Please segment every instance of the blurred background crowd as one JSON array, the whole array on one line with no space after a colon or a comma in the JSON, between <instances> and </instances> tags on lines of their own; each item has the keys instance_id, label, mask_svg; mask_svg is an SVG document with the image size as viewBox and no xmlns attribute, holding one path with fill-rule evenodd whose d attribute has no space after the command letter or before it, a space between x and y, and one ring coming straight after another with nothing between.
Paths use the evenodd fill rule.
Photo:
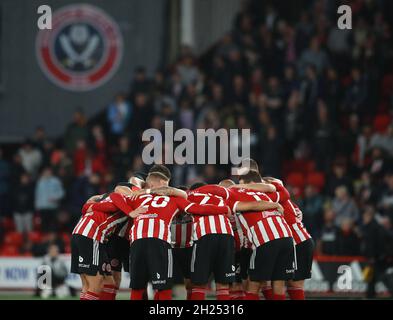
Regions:
<instances>
[{"instance_id":1,"label":"blurred background crowd","mask_svg":"<svg viewBox=\"0 0 393 320\"><path fill-rule=\"evenodd\" d=\"M116 93L104 112L88 119L82 111L90 106L75 106L75 113L63 135L55 139L48 138L43 124L22 144L0 149L0 255L44 255L51 244L56 244L61 252L69 252L70 233L80 214L80 209L88 197L111 190L117 182L126 180L135 170L147 170L141 157L143 147L141 135L146 128L164 129L164 120L174 121L175 127L194 130L202 128L251 128L251 155L261 166L263 174L283 179L303 211L303 221L317 243L317 254L324 255L366 256L369 261L383 265L391 263L393 254L393 121L393 12L385 9L389 1L352 1L353 30L338 30L336 26L337 13L334 1L309 1L298 16L285 9L281 3L251 0L244 2L233 23L232 29L217 43L201 56L195 56L191 47L184 45L176 62L149 74L142 65L132 72L128 90ZM172 185L188 184L197 180L215 183L229 175L229 165L172 165L173 178Z\"/></svg>"}]
</instances>

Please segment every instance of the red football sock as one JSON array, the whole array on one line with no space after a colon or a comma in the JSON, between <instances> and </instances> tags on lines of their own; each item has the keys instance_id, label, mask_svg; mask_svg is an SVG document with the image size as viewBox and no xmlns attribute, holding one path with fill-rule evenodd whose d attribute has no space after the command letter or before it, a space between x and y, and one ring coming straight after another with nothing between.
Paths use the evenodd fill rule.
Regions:
<instances>
[{"instance_id":1,"label":"red football sock","mask_svg":"<svg viewBox=\"0 0 393 320\"><path fill-rule=\"evenodd\" d=\"M271 286L266 286L262 288L262 292L264 297L265 297L266 300L272 300L273 298L273 291Z\"/></svg>"},{"instance_id":2,"label":"red football sock","mask_svg":"<svg viewBox=\"0 0 393 320\"><path fill-rule=\"evenodd\" d=\"M231 291L230 294L230 299L233 300L243 300L244 294L243 290L234 290L236 291Z\"/></svg>"},{"instance_id":3,"label":"red football sock","mask_svg":"<svg viewBox=\"0 0 393 320\"><path fill-rule=\"evenodd\" d=\"M142 300L149 300L148 296L147 289L143 289Z\"/></svg>"},{"instance_id":4,"label":"red football sock","mask_svg":"<svg viewBox=\"0 0 393 320\"><path fill-rule=\"evenodd\" d=\"M305 294L303 288L293 287L289 287L287 290L289 296L291 300L305 300Z\"/></svg>"},{"instance_id":5,"label":"red football sock","mask_svg":"<svg viewBox=\"0 0 393 320\"><path fill-rule=\"evenodd\" d=\"M87 291L84 295L84 300L99 300L99 296L100 298L99 294L97 294L93 292Z\"/></svg>"},{"instance_id":6,"label":"red football sock","mask_svg":"<svg viewBox=\"0 0 393 320\"><path fill-rule=\"evenodd\" d=\"M104 286L100 294L100 300L115 300L116 298L117 291L117 287L115 285L111 285L107 284L109 285L104 285Z\"/></svg>"},{"instance_id":7,"label":"red football sock","mask_svg":"<svg viewBox=\"0 0 393 320\"><path fill-rule=\"evenodd\" d=\"M246 292L244 298L244 300L260 300L260 299L259 295L254 293Z\"/></svg>"},{"instance_id":8,"label":"red football sock","mask_svg":"<svg viewBox=\"0 0 393 320\"><path fill-rule=\"evenodd\" d=\"M85 292L80 292L80 300L86 300L84 296L85 296Z\"/></svg>"},{"instance_id":9,"label":"red football sock","mask_svg":"<svg viewBox=\"0 0 393 320\"><path fill-rule=\"evenodd\" d=\"M187 289L187 298L185 299L190 300L191 300L192 289Z\"/></svg>"},{"instance_id":10,"label":"red football sock","mask_svg":"<svg viewBox=\"0 0 393 320\"><path fill-rule=\"evenodd\" d=\"M157 292L154 297L154 300L172 300L172 290L170 289L166 290L161 290L157 291Z\"/></svg>"},{"instance_id":11,"label":"red football sock","mask_svg":"<svg viewBox=\"0 0 393 320\"><path fill-rule=\"evenodd\" d=\"M130 300L143 300L143 297L145 289L132 289L131 291Z\"/></svg>"},{"instance_id":12,"label":"red football sock","mask_svg":"<svg viewBox=\"0 0 393 320\"><path fill-rule=\"evenodd\" d=\"M273 292L273 299L271 300L286 300L286 298L285 294L279 295L281 294L274 294Z\"/></svg>"},{"instance_id":13,"label":"red football sock","mask_svg":"<svg viewBox=\"0 0 393 320\"><path fill-rule=\"evenodd\" d=\"M205 288L201 288L195 287L197 288L192 288L191 297L190 295L190 300L205 300L206 290Z\"/></svg>"},{"instance_id":14,"label":"red football sock","mask_svg":"<svg viewBox=\"0 0 393 320\"><path fill-rule=\"evenodd\" d=\"M229 289L220 289L216 290L216 299L219 300L230 300Z\"/></svg>"}]
</instances>

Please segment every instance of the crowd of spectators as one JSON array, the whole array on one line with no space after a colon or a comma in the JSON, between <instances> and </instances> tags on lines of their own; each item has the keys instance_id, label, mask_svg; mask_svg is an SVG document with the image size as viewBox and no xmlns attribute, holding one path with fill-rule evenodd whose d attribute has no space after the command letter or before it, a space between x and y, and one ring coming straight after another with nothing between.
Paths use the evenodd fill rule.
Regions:
<instances>
[{"instance_id":1,"label":"crowd of spectators","mask_svg":"<svg viewBox=\"0 0 393 320\"><path fill-rule=\"evenodd\" d=\"M134 171L147 169L141 157L143 147L142 132L148 128L164 129L164 121L173 121L176 128L200 129L205 128L251 128L251 154L260 164L264 174L281 178L288 186L303 212L304 222L317 243L317 253L329 255L366 255L370 260L386 259L388 239L392 239L393 205L393 60L392 17L388 15L389 1L352 1L353 30L339 30L336 26L337 13L331 5L334 1L304 1L296 16L289 16L273 1L245 1L233 24L233 29L202 57L195 57L190 47L183 46L176 62L150 76L143 67L136 68L129 89L117 94L102 116L92 120L86 119L82 108L77 110L63 137L57 140L48 139L44 127L39 127L31 138L24 143L10 159L5 158L0 148L0 198L2 254L25 253L42 254L51 243L57 243L62 252L69 250L69 233L79 217L82 204L90 196L111 190L117 181L124 181ZM214 183L228 175L229 167L224 165L172 165L173 185L186 184L199 179ZM17 250L9 249L16 237L8 240L10 224L14 224L17 234L24 234Z\"/></svg>"}]
</instances>

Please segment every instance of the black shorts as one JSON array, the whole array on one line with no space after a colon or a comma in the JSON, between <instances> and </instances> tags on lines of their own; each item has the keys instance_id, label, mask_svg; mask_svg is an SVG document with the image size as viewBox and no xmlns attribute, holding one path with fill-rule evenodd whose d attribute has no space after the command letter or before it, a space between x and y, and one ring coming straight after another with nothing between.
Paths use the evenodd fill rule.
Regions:
<instances>
[{"instance_id":1,"label":"black shorts","mask_svg":"<svg viewBox=\"0 0 393 320\"><path fill-rule=\"evenodd\" d=\"M236 282L241 284L243 280L247 280L249 271L250 260L253 250L250 248L241 248L240 250L236 252L235 256L236 266Z\"/></svg>"},{"instance_id":2,"label":"black shorts","mask_svg":"<svg viewBox=\"0 0 393 320\"><path fill-rule=\"evenodd\" d=\"M106 245L90 238L77 234L73 234L71 238L71 273L81 274L85 274L93 276L97 274L97 272L102 275L111 275L111 265L110 265L106 249Z\"/></svg>"},{"instance_id":3,"label":"black shorts","mask_svg":"<svg viewBox=\"0 0 393 320\"><path fill-rule=\"evenodd\" d=\"M145 289L148 283L151 282L154 290L164 290L172 288L173 278L173 266L172 249L169 243L166 242L157 238L147 238L136 240L131 244L130 249L130 289Z\"/></svg>"},{"instance_id":4,"label":"black shorts","mask_svg":"<svg viewBox=\"0 0 393 320\"><path fill-rule=\"evenodd\" d=\"M253 252L250 260L249 275L250 280L258 282L262 281L287 280L292 280L294 275L294 245L293 240L290 236L286 238L282 238L270 241L256 248Z\"/></svg>"},{"instance_id":5,"label":"black shorts","mask_svg":"<svg viewBox=\"0 0 393 320\"><path fill-rule=\"evenodd\" d=\"M303 280L311 278L311 272L313 259L314 243L313 239L309 239L296 245L296 268L293 280L297 281L299 280Z\"/></svg>"},{"instance_id":6,"label":"black shorts","mask_svg":"<svg viewBox=\"0 0 393 320\"><path fill-rule=\"evenodd\" d=\"M181 283L182 282L184 282L184 279L190 279L191 271L191 263L192 251L193 251L192 247L189 247L185 248L174 248L172 249L173 257L173 266L174 270L173 271L175 280L176 279L182 279Z\"/></svg>"},{"instance_id":7,"label":"black shorts","mask_svg":"<svg viewBox=\"0 0 393 320\"><path fill-rule=\"evenodd\" d=\"M111 265L112 271L121 272L122 268L127 272L129 272L129 259L130 245L128 240L122 237L116 235L112 235L106 244L109 261Z\"/></svg>"},{"instance_id":8,"label":"black shorts","mask_svg":"<svg viewBox=\"0 0 393 320\"><path fill-rule=\"evenodd\" d=\"M224 234L209 234L202 237L194 243L193 248L191 266L191 282L196 285L204 285L208 283L210 275L213 274L216 283L228 284L235 282L235 255L234 238L232 235Z\"/></svg>"}]
</instances>

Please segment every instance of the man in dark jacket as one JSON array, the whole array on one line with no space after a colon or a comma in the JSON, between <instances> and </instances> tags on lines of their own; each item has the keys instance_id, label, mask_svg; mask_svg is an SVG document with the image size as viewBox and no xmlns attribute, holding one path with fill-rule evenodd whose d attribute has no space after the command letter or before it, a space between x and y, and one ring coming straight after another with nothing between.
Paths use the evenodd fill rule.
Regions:
<instances>
[{"instance_id":1,"label":"man in dark jacket","mask_svg":"<svg viewBox=\"0 0 393 320\"><path fill-rule=\"evenodd\" d=\"M375 287L377 281L382 281L393 296L393 282L390 275L385 272L392 265L393 249L392 245L393 241L393 232L379 224L375 218L374 208L368 207L363 214L363 220L362 233L363 237L362 248L363 253L368 260L368 264L374 270L368 284L366 296L368 298L375 298L376 294Z\"/></svg>"}]
</instances>

